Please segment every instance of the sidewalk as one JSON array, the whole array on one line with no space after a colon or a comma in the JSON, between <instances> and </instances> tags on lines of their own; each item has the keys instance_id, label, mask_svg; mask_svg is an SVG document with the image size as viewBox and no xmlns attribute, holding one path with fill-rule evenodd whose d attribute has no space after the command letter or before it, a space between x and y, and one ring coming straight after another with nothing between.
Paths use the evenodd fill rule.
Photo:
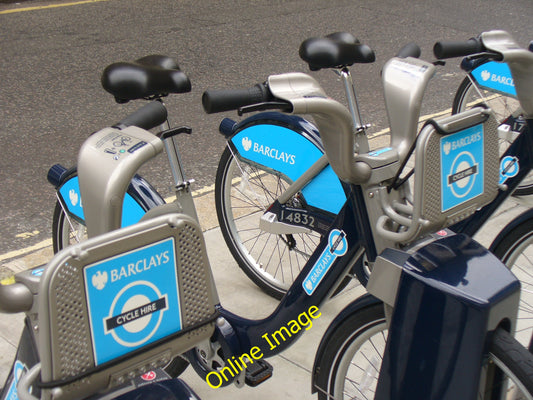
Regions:
<instances>
[{"instance_id":1,"label":"sidewalk","mask_svg":"<svg viewBox=\"0 0 533 400\"><path fill-rule=\"evenodd\" d=\"M311 395L311 371L317 347L324 332L335 315L348 303L364 293L364 289L355 283L321 308L321 317L314 321L313 327L298 341L284 353L268 360L274 367L274 376L257 388L246 387L239 389L232 385L221 389L212 389L194 373L191 367L181 376L197 393L202 398L207 399L216 396L220 399L248 399L253 395L255 400L276 398L293 399L311 399L317 397ZM226 308L244 317L259 318L269 315L275 308L277 301L267 296L260 290L241 272L227 249L219 228L206 229L205 235L206 243L221 302ZM0 380L4 381L11 366L22 326L23 314L3 315L0 321ZM521 203L514 198L507 202L476 239L487 246L494 236L510 219L531 205ZM11 267L15 266L28 268L38 264L30 265L28 260L36 261L35 255L9 263ZM200 215L208 215L208 204L204 205L200 197L197 202ZM213 223L204 221L201 222L203 227ZM40 256L46 257L45 252Z\"/></svg>"}]
</instances>

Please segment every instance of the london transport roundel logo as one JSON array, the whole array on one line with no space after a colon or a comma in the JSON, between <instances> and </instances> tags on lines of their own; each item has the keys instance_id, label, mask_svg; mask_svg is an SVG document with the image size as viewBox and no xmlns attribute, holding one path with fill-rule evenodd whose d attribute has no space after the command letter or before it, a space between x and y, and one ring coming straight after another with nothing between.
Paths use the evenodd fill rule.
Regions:
<instances>
[{"instance_id":1,"label":"london transport roundel logo","mask_svg":"<svg viewBox=\"0 0 533 400\"><path fill-rule=\"evenodd\" d=\"M470 152L464 151L459 154L454 160L451 167L448 182L450 189L455 196L455 197L460 198L467 196L471 190L474 184L478 170L478 165L474 157Z\"/></svg>"},{"instance_id":2,"label":"london transport roundel logo","mask_svg":"<svg viewBox=\"0 0 533 400\"><path fill-rule=\"evenodd\" d=\"M134 347L142 344L149 340L157 330L161 322L163 316L163 312L167 309L167 295L162 295L157 287L150 282L146 281L137 281L128 285L121 290L114 299L109 312L109 317L105 319L105 324L106 334L111 334L118 344L129 347Z\"/></svg>"}]
</instances>

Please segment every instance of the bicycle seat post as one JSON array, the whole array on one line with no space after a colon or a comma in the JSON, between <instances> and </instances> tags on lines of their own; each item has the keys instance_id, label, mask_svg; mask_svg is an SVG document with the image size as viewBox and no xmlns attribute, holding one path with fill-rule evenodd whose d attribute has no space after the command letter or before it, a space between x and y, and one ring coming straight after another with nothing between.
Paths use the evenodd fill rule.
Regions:
<instances>
[{"instance_id":1,"label":"bicycle seat post","mask_svg":"<svg viewBox=\"0 0 533 400\"><path fill-rule=\"evenodd\" d=\"M175 185L176 187L180 187L184 185L186 180L177 144L174 135L170 137L166 138L163 141L168 158ZM169 130L170 128L168 121L161 125L161 131Z\"/></svg>"},{"instance_id":2,"label":"bicycle seat post","mask_svg":"<svg viewBox=\"0 0 533 400\"><path fill-rule=\"evenodd\" d=\"M355 137L355 151L360 154L363 153L367 153L369 150L368 142L366 136L366 130L369 126L362 123L355 87L350 71L347 67L340 68L334 71L342 78L347 98L348 106L353 121Z\"/></svg>"},{"instance_id":3,"label":"bicycle seat post","mask_svg":"<svg viewBox=\"0 0 533 400\"><path fill-rule=\"evenodd\" d=\"M165 136L165 133L161 136L169 161L171 171L173 176L175 188L176 201L179 206L179 211L188 215L198 221L198 216L196 210L190 187L194 180L194 179L187 180L185 174L179 151L179 149L176 137L178 133L186 132L190 133L190 128L185 127L176 129L171 133ZM160 128L162 132L170 132L170 126L167 120Z\"/></svg>"}]
</instances>

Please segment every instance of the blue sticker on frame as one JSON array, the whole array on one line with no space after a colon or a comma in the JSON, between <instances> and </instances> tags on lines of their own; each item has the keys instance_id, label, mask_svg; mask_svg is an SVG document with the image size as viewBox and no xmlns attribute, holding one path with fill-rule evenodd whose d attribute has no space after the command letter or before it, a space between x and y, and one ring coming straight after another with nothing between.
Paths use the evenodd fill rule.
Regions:
<instances>
[{"instance_id":1,"label":"blue sticker on frame","mask_svg":"<svg viewBox=\"0 0 533 400\"><path fill-rule=\"evenodd\" d=\"M60 189L59 192L63 200L64 205L67 207L69 212L84 221L84 214L80 189L79 186L79 180L77 176L74 176L63 184ZM145 212L143 209L130 194L126 193L124 199L123 206L121 227L124 227L132 225L138 222L144 216Z\"/></svg>"},{"instance_id":2,"label":"blue sticker on frame","mask_svg":"<svg viewBox=\"0 0 533 400\"><path fill-rule=\"evenodd\" d=\"M481 124L450 135L444 136L440 139L441 169L441 211L444 212L452 208L462 204L482 194L484 190L484 142L483 125Z\"/></svg>"},{"instance_id":3,"label":"blue sticker on frame","mask_svg":"<svg viewBox=\"0 0 533 400\"><path fill-rule=\"evenodd\" d=\"M113 360L132 351L182 330L176 262L173 237L88 266L84 270L84 276L92 339L96 365Z\"/></svg>"},{"instance_id":4,"label":"blue sticker on frame","mask_svg":"<svg viewBox=\"0 0 533 400\"><path fill-rule=\"evenodd\" d=\"M335 260L339 257L345 255L348 249L348 244L345 232L337 229L334 229L329 233L328 244L311 270L303 281L302 286L305 292L310 296L312 295L323 279Z\"/></svg>"},{"instance_id":5,"label":"blue sticker on frame","mask_svg":"<svg viewBox=\"0 0 533 400\"><path fill-rule=\"evenodd\" d=\"M507 64L499 62L490 61L479 66L471 72L477 83L482 87L489 90L506 94L512 96L516 96L516 91L513 78L510 70Z\"/></svg>"}]
</instances>

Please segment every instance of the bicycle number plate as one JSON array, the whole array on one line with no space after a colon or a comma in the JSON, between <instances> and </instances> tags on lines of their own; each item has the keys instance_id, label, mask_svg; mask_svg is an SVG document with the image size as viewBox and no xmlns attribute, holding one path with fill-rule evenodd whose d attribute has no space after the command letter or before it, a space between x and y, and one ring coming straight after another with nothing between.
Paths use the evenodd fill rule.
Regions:
<instances>
[{"instance_id":1,"label":"bicycle number plate","mask_svg":"<svg viewBox=\"0 0 533 400\"><path fill-rule=\"evenodd\" d=\"M95 366L113 360L130 352L181 330L182 328L174 238L171 237L135 250L100 261L84 268L84 277L91 333L94 351Z\"/></svg>"}]
</instances>

